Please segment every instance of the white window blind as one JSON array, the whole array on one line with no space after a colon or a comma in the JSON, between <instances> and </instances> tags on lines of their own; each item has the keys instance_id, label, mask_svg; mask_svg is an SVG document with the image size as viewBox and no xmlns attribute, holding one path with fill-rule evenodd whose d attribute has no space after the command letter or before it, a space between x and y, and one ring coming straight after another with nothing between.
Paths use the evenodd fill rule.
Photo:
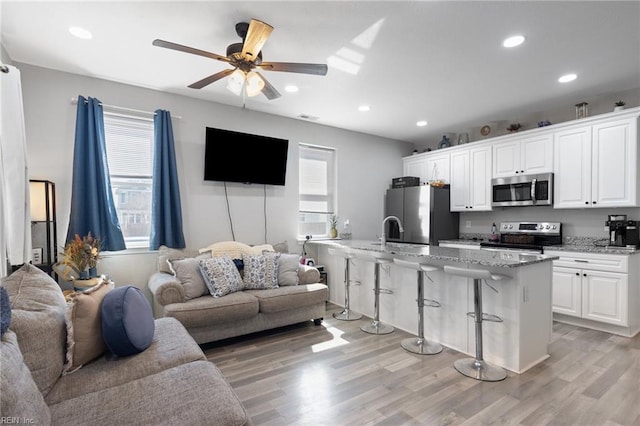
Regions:
<instances>
[{"instance_id":1,"label":"white window blind","mask_svg":"<svg viewBox=\"0 0 640 426\"><path fill-rule=\"evenodd\" d=\"M318 213L333 214L335 209L335 150L327 148L300 144L299 149L299 192L300 196L299 211L302 213Z\"/></svg>"},{"instance_id":2,"label":"white window blind","mask_svg":"<svg viewBox=\"0 0 640 426\"><path fill-rule=\"evenodd\" d=\"M105 137L107 152L107 158L115 206L127 248L142 247L148 246L151 223L151 208L152 188L154 121L147 119L104 112Z\"/></svg>"},{"instance_id":3,"label":"white window blind","mask_svg":"<svg viewBox=\"0 0 640 426\"><path fill-rule=\"evenodd\" d=\"M110 174L114 176L143 177L152 178L153 152L153 136L154 126L151 120L105 113L104 118L105 134L107 149L107 155Z\"/></svg>"},{"instance_id":4,"label":"white window blind","mask_svg":"<svg viewBox=\"0 0 640 426\"><path fill-rule=\"evenodd\" d=\"M299 213L298 234L301 238L307 235L322 237L329 236L329 216L335 213L336 185L336 159L335 150L329 148L300 144L299 149Z\"/></svg>"}]
</instances>

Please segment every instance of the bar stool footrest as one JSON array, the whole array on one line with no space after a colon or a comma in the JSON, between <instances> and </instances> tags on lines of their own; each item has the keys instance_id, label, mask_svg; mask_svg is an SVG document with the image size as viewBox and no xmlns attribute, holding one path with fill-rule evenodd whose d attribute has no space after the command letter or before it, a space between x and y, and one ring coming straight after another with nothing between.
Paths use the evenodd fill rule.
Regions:
<instances>
[{"instance_id":1,"label":"bar stool footrest","mask_svg":"<svg viewBox=\"0 0 640 426\"><path fill-rule=\"evenodd\" d=\"M492 314L483 313L482 316L482 321L495 322L503 322L502 318L496 315ZM475 313L473 312L468 312L467 315L468 316L475 319Z\"/></svg>"}]
</instances>

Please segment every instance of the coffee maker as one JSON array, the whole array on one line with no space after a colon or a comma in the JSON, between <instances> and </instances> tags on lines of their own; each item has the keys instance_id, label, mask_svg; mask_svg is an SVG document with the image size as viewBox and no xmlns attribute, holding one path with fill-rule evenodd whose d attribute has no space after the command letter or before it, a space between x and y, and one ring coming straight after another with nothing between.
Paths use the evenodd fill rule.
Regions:
<instances>
[{"instance_id":1,"label":"coffee maker","mask_svg":"<svg viewBox=\"0 0 640 426\"><path fill-rule=\"evenodd\" d=\"M609 220L606 221L606 226L608 226L609 238L609 246L616 247L621 247L636 248L640 246L640 235L639 231L640 221L628 220L626 215L609 215Z\"/></svg>"}]
</instances>

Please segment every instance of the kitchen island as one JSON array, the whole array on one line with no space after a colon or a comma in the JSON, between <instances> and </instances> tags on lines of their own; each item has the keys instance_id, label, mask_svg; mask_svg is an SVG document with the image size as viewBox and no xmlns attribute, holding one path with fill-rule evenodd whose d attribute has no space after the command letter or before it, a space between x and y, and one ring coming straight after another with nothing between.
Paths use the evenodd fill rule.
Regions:
<instances>
[{"instance_id":1,"label":"kitchen island","mask_svg":"<svg viewBox=\"0 0 640 426\"><path fill-rule=\"evenodd\" d=\"M520 374L548 357L547 346L551 337L552 321L551 301L552 261L558 257L507 251L489 251L406 244L388 243L383 246L376 242L351 240L309 241L316 248L318 262L324 264L329 276L330 301L342 306L344 299L344 258L327 253L330 247L353 252L356 256L351 267L350 309L372 317L374 309L373 278L373 257L399 258L443 267L447 265L468 268L486 269L511 278L490 283L497 293L485 285L483 289L483 312L500 316L504 322L484 324L484 360ZM425 279L425 298L436 300L441 304L441 308L425 308L424 324L425 337L457 351L472 355L475 351L474 319L466 315L473 310L473 280L437 271L429 274L430 279ZM381 287L391 290L393 294L380 294L380 320L412 334L417 334L416 271L391 264L382 268Z\"/></svg>"}]
</instances>

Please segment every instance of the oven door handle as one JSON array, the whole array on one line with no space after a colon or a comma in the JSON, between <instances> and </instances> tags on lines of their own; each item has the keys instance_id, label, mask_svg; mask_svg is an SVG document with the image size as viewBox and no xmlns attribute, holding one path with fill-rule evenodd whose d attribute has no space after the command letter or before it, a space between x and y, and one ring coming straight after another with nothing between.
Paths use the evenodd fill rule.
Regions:
<instances>
[{"instance_id":1,"label":"oven door handle","mask_svg":"<svg viewBox=\"0 0 640 426\"><path fill-rule=\"evenodd\" d=\"M532 201L535 202L536 200L536 187L537 179L533 178L531 184L531 191L530 189L531 197Z\"/></svg>"}]
</instances>

